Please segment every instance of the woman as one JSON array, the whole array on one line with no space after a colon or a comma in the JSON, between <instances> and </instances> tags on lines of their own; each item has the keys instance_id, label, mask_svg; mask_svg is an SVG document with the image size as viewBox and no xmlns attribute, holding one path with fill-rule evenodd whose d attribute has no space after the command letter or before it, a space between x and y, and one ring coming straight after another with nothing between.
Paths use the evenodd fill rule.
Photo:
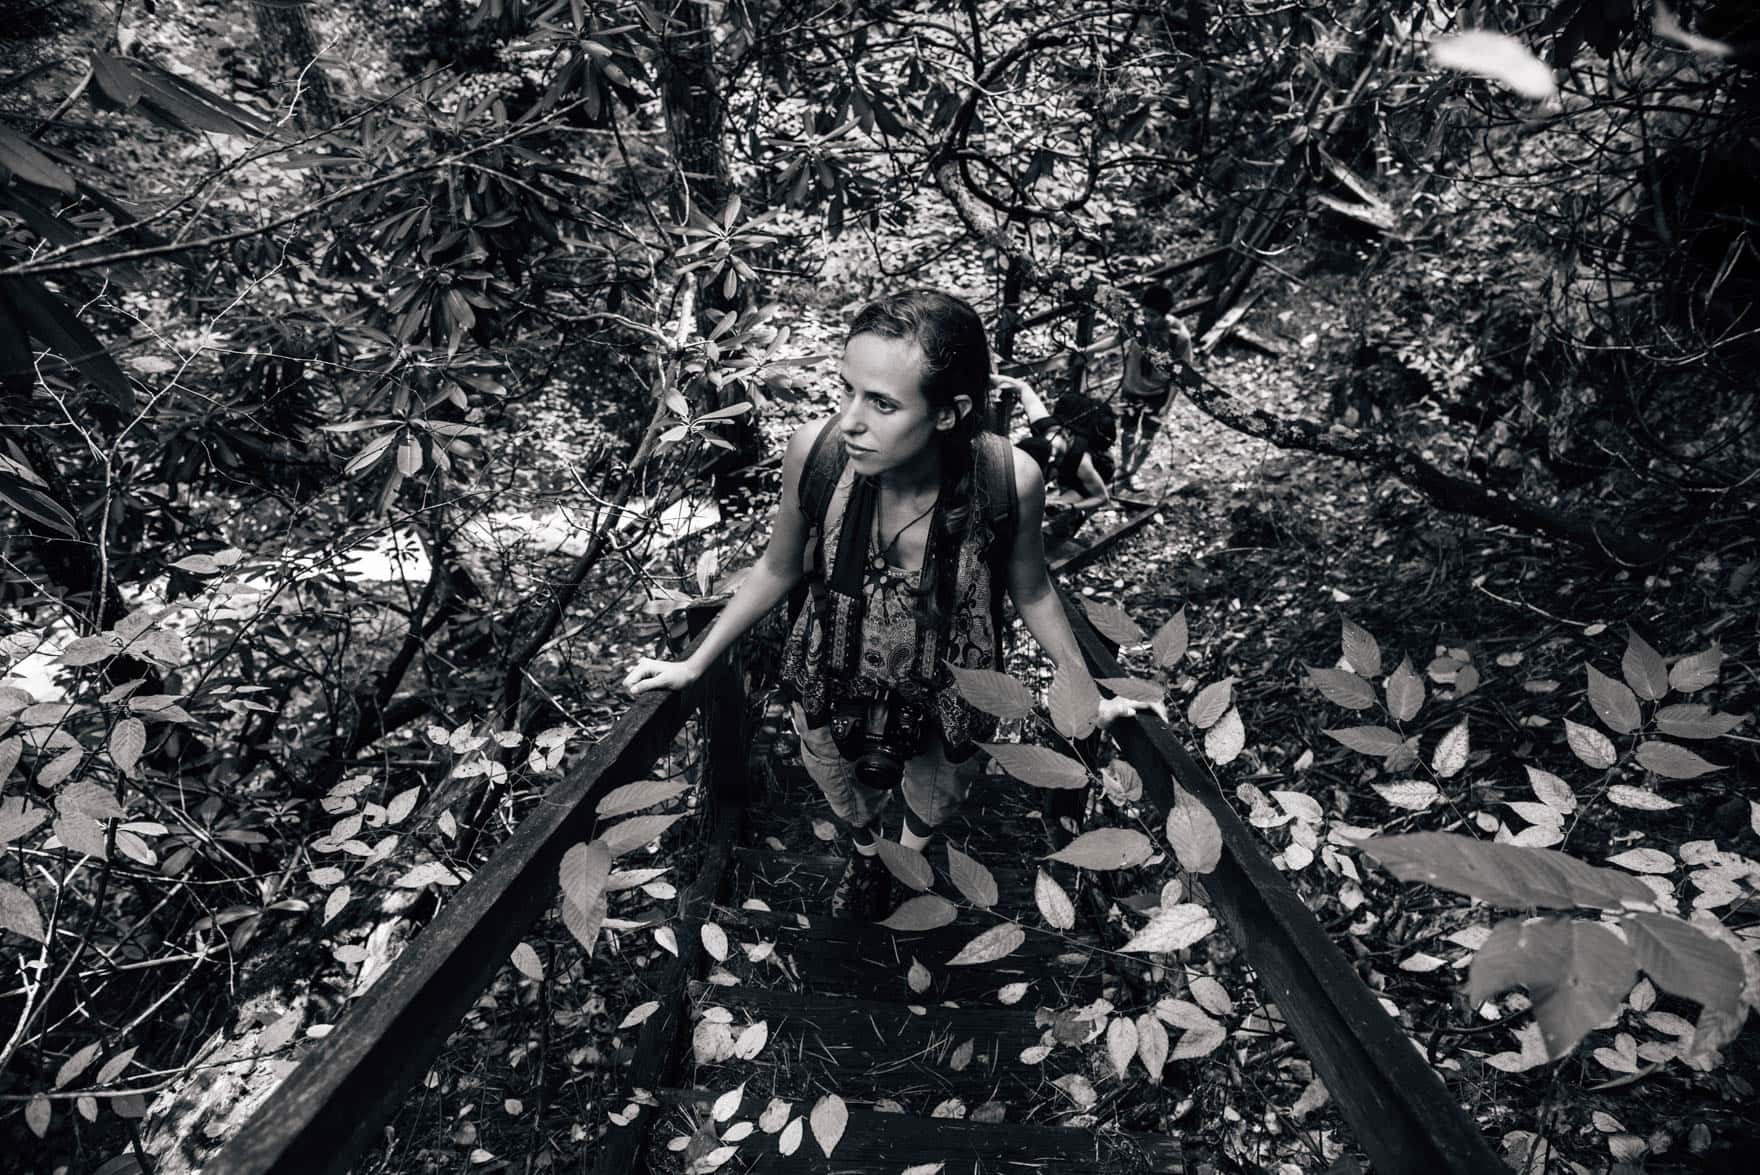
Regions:
<instances>
[{"instance_id":1,"label":"woman","mask_svg":"<svg viewBox=\"0 0 1760 1175\"><path fill-rule=\"evenodd\" d=\"M918 851L955 811L982 768L974 743L992 734L995 720L963 703L944 665L1000 669L999 601L1004 585L1029 630L1062 672L1083 679L1087 670L1048 577L1041 538L1045 492L1039 469L1030 457L1000 442L981 439L992 372L983 322L967 302L935 290L913 289L877 300L861 309L850 328L841 365L843 392L838 416L799 428L784 454L782 495L767 549L688 661L638 660L623 681L631 694L689 686L736 639L807 578L813 602L798 615L786 645L784 671L805 766L851 834L856 847L832 900L835 915L874 918L889 912L889 876L877 854L881 817L892 795L882 769L890 751L906 807L899 843ZM981 448L1000 444L1011 466L1018 505L1009 546L991 548L996 528L976 465ZM1107 699L1099 707L1102 726L1138 708L1125 699Z\"/></svg>"}]
</instances>

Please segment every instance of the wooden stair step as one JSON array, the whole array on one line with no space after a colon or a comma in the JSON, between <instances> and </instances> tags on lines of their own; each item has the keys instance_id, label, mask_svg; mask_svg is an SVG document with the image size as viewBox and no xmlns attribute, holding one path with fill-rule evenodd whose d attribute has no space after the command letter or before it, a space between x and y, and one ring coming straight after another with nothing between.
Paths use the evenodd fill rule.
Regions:
<instances>
[{"instance_id":1,"label":"wooden stair step","mask_svg":"<svg viewBox=\"0 0 1760 1175\"><path fill-rule=\"evenodd\" d=\"M848 859L840 855L774 851L759 847L743 847L737 851L739 868L733 883L734 905L750 897L762 898L773 910L814 914L827 914L831 898ZM998 886L997 908L1014 911L1035 910L1034 885L1036 869L1002 865L986 865ZM946 875L946 852L931 845L928 856L937 878L933 891L956 901L965 901L958 889ZM902 894L910 893L901 883L893 887Z\"/></svg>"},{"instance_id":2,"label":"wooden stair step","mask_svg":"<svg viewBox=\"0 0 1760 1175\"><path fill-rule=\"evenodd\" d=\"M726 1169L795 1175L895 1175L912 1165L942 1162L942 1175L1027 1175L1038 1172L1072 1175L1175 1175L1185 1169L1177 1137L1093 1131L1085 1128L1004 1122L993 1124L876 1111L862 1104L846 1101L849 1110L846 1131L828 1159L808 1129L792 1157L778 1153L778 1136L755 1131L741 1142ZM664 1152L664 1141L678 1133L679 1122L706 1118L716 1091L667 1089L659 1092L661 1104L692 1112L661 1120L654 1144ZM767 1102L749 1095L731 1121L752 1121ZM811 1102L794 1106L796 1117L810 1113Z\"/></svg>"},{"instance_id":3,"label":"wooden stair step","mask_svg":"<svg viewBox=\"0 0 1760 1175\"><path fill-rule=\"evenodd\" d=\"M1010 1104L1010 1118L1035 1116L1057 1100L1046 1095L1045 1083L1086 1066L1082 1047L1056 1047L1041 1063L1022 1063L1021 1051L1040 1043L1045 1031L1035 1024L1036 1007L1031 997L1010 1008L996 1004L913 1004L745 987L727 988L697 982L691 989L697 1011L713 1006L728 1009L736 1027L762 1020L767 1026L769 1041L753 1062L728 1061L698 1072L706 1079L729 1087L742 1081L768 1096L805 1097L832 1086L849 1096L866 1099L893 1098L909 1111L927 1114L946 1098L959 1097L971 1108L993 1099Z\"/></svg>"},{"instance_id":4,"label":"wooden stair step","mask_svg":"<svg viewBox=\"0 0 1760 1175\"><path fill-rule=\"evenodd\" d=\"M994 916L965 913L949 925L930 931L895 931L877 924L813 915L743 909L718 909L713 918L739 942L772 942L776 958L753 964L738 948L729 956L728 968L746 982L771 987L789 985L793 979L815 993L930 1001L992 999L1002 986L1019 980L1031 983L1041 1003L1067 1002L1097 989L1104 975L1104 959L1085 938L1028 927L1021 947L990 964L950 967L946 965L970 940L999 922ZM913 957L929 971L932 983L924 993L910 993L906 977Z\"/></svg>"}]
</instances>

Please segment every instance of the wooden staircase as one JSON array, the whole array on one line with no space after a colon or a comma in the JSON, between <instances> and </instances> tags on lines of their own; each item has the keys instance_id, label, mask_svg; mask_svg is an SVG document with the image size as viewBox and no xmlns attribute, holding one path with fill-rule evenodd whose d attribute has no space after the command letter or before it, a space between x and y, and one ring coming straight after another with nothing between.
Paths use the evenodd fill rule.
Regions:
<instances>
[{"instance_id":1,"label":"wooden staircase","mask_svg":"<svg viewBox=\"0 0 1760 1175\"><path fill-rule=\"evenodd\" d=\"M710 914L731 943L727 959L689 987L690 1051L682 1066L689 1086L655 1091L661 1107L641 1164L653 1172L732 1171L914 1175L1051 1171L1085 1175L1182 1171L1179 1139L1111 1130L1106 1106L1129 1088L1112 1075L1095 1044L1057 1044L1049 1013L1093 1003L1106 989L1105 957L1090 934L1046 930L1032 898L1038 859L1052 851L1047 823L1028 807L1041 794L998 776L975 789L966 814L939 834L926 853L936 872L933 891L963 906L954 923L913 933L829 916L829 904L845 859L812 832L826 811L817 789L789 753L793 735L784 735L768 766L768 801L753 811L753 845L736 850L728 895ZM1018 921L1027 930L1023 945L994 963L950 967L947 960L1001 917ZM999 893L992 911L973 910L946 873L948 840L986 866ZM813 1112L829 1094L840 1099L847 1118L828 1156L811 1124ZM727 1040L762 1022L764 1046L748 1059L724 1055ZM1058 1083L1060 1079L1099 1103L1085 1109ZM913 891L895 878L895 905ZM887 827L896 834L896 802Z\"/></svg>"}]
</instances>

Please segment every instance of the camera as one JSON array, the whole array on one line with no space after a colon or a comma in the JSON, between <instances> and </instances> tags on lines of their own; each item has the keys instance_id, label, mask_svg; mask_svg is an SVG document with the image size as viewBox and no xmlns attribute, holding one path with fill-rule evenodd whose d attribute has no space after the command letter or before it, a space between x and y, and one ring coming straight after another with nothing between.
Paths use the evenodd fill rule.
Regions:
<instances>
[{"instance_id":1,"label":"camera","mask_svg":"<svg viewBox=\"0 0 1760 1175\"><path fill-rule=\"evenodd\" d=\"M861 675L836 683L837 697L830 723L830 733L844 759L854 762L856 781L872 789L891 789L901 784L904 762L921 751L931 725L926 695L907 697L901 690L871 677Z\"/></svg>"}]
</instances>

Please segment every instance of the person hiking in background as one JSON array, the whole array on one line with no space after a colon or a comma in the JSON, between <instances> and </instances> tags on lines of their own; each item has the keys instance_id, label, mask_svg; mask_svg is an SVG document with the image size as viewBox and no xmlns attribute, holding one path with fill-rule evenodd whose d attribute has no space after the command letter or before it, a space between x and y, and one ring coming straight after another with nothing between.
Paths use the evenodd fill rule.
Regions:
<instances>
[{"instance_id":1,"label":"person hiking in background","mask_svg":"<svg viewBox=\"0 0 1760 1175\"><path fill-rule=\"evenodd\" d=\"M688 687L730 644L805 581L809 592L786 641L782 674L805 767L852 836L855 848L832 899L833 915L878 919L890 911L890 881L877 849L882 817L895 790L904 792L902 845L918 850L954 814L982 769L975 743L992 737L997 719L969 706L955 688L948 664L974 669L1002 669L1004 593L1059 671L1081 682L1089 673L1048 576L1041 534L1046 491L1037 463L979 423L987 417L991 364L983 322L969 303L940 291L914 288L868 303L851 322L841 362L842 395L838 415L798 428L784 453L782 494L766 549L692 655L682 662L639 658L622 682L631 693ZM1102 727L1141 706L1115 697L1099 704Z\"/></svg>"},{"instance_id":2,"label":"person hiking in background","mask_svg":"<svg viewBox=\"0 0 1760 1175\"><path fill-rule=\"evenodd\" d=\"M1081 396L1059 398L1057 410L1049 409L1029 383L1017 378L999 375L991 377L993 389L1012 388L1028 422L1030 434L1015 445L1034 459L1048 485L1054 487L1047 499L1048 505L1065 505L1080 511L1103 507L1109 499L1109 482L1116 464L1108 449L1117 432L1110 406Z\"/></svg>"},{"instance_id":3,"label":"person hiking in background","mask_svg":"<svg viewBox=\"0 0 1760 1175\"><path fill-rule=\"evenodd\" d=\"M1175 371L1163 371L1136 340L1127 340L1118 392L1122 422L1120 446L1120 485L1135 489L1134 480L1169 415L1177 382ZM1172 292L1158 284L1149 286L1141 295L1149 337L1156 349L1169 351L1178 362L1189 365L1193 357L1192 338L1181 320L1173 312Z\"/></svg>"}]
</instances>

